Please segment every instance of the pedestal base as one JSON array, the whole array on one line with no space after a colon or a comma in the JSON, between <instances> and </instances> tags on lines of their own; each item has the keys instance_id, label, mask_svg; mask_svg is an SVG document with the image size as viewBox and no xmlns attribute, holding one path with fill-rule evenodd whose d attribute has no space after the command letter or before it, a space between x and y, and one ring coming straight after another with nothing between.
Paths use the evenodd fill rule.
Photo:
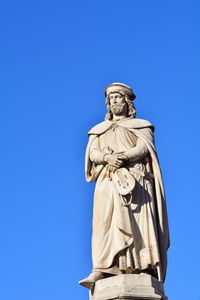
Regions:
<instances>
[{"instance_id":1,"label":"pedestal base","mask_svg":"<svg viewBox=\"0 0 200 300\"><path fill-rule=\"evenodd\" d=\"M107 278L99 280L96 282L94 290L90 292L90 300L123 300L127 299L138 300L165 300L169 299L164 295L163 283L157 280L150 275L143 273L139 274L129 274L114 276Z\"/></svg>"}]
</instances>

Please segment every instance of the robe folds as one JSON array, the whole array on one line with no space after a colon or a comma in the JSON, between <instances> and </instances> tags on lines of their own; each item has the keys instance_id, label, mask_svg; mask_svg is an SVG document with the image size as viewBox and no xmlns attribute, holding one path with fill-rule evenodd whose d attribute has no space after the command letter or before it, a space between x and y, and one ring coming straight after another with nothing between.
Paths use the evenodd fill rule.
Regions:
<instances>
[{"instance_id":1,"label":"robe folds","mask_svg":"<svg viewBox=\"0 0 200 300\"><path fill-rule=\"evenodd\" d=\"M165 196L162 177L155 147L153 134L154 128L152 124L145 120L133 118L127 118L127 119L115 122L106 120L92 128L89 132L89 140L86 152L85 169L87 182L96 181L94 196L93 217L92 249L93 269L112 274L129 273L139 272L146 269L160 267L160 280L164 281L166 272L167 260L167 250L169 246L169 235L167 213ZM124 198L118 192L112 180L108 175L108 166L104 161L104 157L106 153L124 153L129 159L125 166L131 175L135 178L136 184L132 192ZM139 144L143 145L137 159L131 157L132 151L137 148ZM124 201L129 203L129 205L124 205Z\"/></svg>"}]
</instances>

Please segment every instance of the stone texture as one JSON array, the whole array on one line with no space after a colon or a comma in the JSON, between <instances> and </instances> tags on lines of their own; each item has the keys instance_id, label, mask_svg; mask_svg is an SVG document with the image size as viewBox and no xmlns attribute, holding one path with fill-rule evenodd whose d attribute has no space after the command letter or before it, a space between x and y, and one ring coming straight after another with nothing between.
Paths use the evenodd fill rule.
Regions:
<instances>
[{"instance_id":1,"label":"stone texture","mask_svg":"<svg viewBox=\"0 0 200 300\"><path fill-rule=\"evenodd\" d=\"M139 274L129 274L114 276L104 279L100 280L96 282L94 290L90 292L90 300L123 300L127 299L138 300L165 300L169 299L164 295L163 283L157 280L150 275L143 273Z\"/></svg>"},{"instance_id":2,"label":"stone texture","mask_svg":"<svg viewBox=\"0 0 200 300\"><path fill-rule=\"evenodd\" d=\"M89 139L86 151L85 172L87 182L96 181L93 210L92 252L93 272L100 272L112 274L135 273L139 270L151 269L151 275L158 276L159 280L164 280L167 266L167 251L169 244L169 239L166 204L163 183L153 135L153 125L148 121L136 118L136 111L133 102L135 95L130 87L121 83L114 83L105 88L107 112L106 120L93 127L89 132ZM79 282L85 286L83 282L88 282L88 277Z\"/></svg>"},{"instance_id":3,"label":"stone texture","mask_svg":"<svg viewBox=\"0 0 200 300\"><path fill-rule=\"evenodd\" d=\"M136 118L136 110L133 102L135 95L130 87L121 83L113 83L105 88L107 113L104 121L96 125L88 132L89 138L85 158L85 175L88 182L96 181L93 210L92 257L93 267L92 274L78 282L86 288L91 288L95 285L94 293L89 296L91 300L137 299L166 300L164 295L162 282L165 278L167 265L167 250L169 246L169 235L166 203L163 182L154 140L154 127L149 121ZM117 275L109 278L101 279L102 273ZM143 272L147 271L156 278L144 273L138 274L139 270Z\"/></svg>"}]
</instances>

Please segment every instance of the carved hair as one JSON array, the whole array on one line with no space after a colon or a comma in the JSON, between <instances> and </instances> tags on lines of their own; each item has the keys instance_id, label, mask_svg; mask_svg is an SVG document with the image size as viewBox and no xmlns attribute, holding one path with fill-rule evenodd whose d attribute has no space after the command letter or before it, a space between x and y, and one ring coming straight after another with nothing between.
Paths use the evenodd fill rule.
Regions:
<instances>
[{"instance_id":1,"label":"carved hair","mask_svg":"<svg viewBox=\"0 0 200 300\"><path fill-rule=\"evenodd\" d=\"M124 96L124 98L128 106L128 117L130 117L135 118L136 116L136 110L134 104L130 99L128 95L122 91L118 91L120 92L116 92L118 93L123 96ZM110 100L109 98L109 94L106 98L106 103L107 111L108 111L105 117L105 120L112 120L113 118L113 114L111 110Z\"/></svg>"}]
</instances>

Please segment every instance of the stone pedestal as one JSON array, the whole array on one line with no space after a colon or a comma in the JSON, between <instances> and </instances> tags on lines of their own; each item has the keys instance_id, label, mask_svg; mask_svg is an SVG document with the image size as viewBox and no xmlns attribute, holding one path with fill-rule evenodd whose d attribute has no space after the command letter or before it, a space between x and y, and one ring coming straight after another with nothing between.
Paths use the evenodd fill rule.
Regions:
<instances>
[{"instance_id":1,"label":"stone pedestal","mask_svg":"<svg viewBox=\"0 0 200 300\"><path fill-rule=\"evenodd\" d=\"M90 300L123 300L127 299L138 300L165 300L169 299L164 295L163 283L157 280L150 275L143 273L139 274L129 274L114 276L103 279L96 282L94 290L90 292Z\"/></svg>"}]
</instances>

